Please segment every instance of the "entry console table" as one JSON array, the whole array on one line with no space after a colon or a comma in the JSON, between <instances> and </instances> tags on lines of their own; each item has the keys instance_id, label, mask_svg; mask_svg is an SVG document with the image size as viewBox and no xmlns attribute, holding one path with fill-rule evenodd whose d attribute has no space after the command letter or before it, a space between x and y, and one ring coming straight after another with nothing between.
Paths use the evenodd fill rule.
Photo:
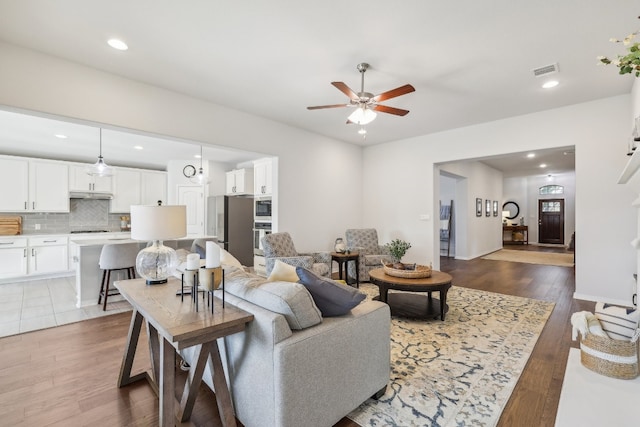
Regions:
<instances>
[{"instance_id":1,"label":"entry console table","mask_svg":"<svg viewBox=\"0 0 640 427\"><path fill-rule=\"evenodd\" d=\"M528 244L528 226L524 225L513 225L509 226L507 225L503 225L503 245L508 244ZM509 235L510 239L504 239Z\"/></svg>"},{"instance_id":2,"label":"entry console table","mask_svg":"<svg viewBox=\"0 0 640 427\"><path fill-rule=\"evenodd\" d=\"M190 299L183 300L175 295L180 289L180 281L171 278L168 283L159 285L146 285L144 279L116 281L115 286L133 307L133 311L125 353L123 357L118 383L118 387L122 387L139 380L147 379L159 398L159 426L174 426L178 422L187 421L191 415L208 358L212 361L213 382L220 416L223 426L235 426L236 422L231 397L226 380L216 339L243 331L247 323L253 320L253 315L228 304L223 309L221 301L214 303L214 313L207 309L201 309L196 312ZM176 351L192 346L198 346L196 362L191 365L187 382L180 403L175 400L175 372ZM151 360L151 375L145 372L132 376L131 371L143 320L146 320Z\"/></svg>"}]
</instances>

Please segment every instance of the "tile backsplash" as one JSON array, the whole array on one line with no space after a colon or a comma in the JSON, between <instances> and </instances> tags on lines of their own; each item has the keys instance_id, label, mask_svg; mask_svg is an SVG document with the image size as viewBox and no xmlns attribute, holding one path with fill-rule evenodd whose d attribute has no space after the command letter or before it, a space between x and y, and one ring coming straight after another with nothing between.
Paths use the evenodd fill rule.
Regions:
<instances>
[{"instance_id":1,"label":"tile backsplash","mask_svg":"<svg viewBox=\"0 0 640 427\"><path fill-rule=\"evenodd\" d=\"M109 200L83 199L70 199L70 213L21 213L23 220L23 234L43 234L68 233L72 231L85 230L97 230L120 231L120 214L113 214L109 213ZM40 224L40 229L36 231L36 224Z\"/></svg>"}]
</instances>

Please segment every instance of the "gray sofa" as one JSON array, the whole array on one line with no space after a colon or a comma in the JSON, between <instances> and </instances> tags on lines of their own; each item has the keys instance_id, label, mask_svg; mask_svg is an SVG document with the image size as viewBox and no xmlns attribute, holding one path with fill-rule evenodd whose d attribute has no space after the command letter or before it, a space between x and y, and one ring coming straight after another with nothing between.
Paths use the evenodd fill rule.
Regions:
<instances>
[{"instance_id":1,"label":"gray sofa","mask_svg":"<svg viewBox=\"0 0 640 427\"><path fill-rule=\"evenodd\" d=\"M390 372L390 313L387 305L376 301L366 301L356 306L346 315L322 318L310 295L301 284L286 282L268 282L263 278L232 267L225 267L226 287L225 301L255 315L245 331L219 340L237 418L247 427L281 426L286 427L312 426L325 427L333 425L367 399L386 388ZM182 357L189 363L195 352L191 349L182 350ZM206 383L214 390L208 365L204 377Z\"/></svg>"}]
</instances>

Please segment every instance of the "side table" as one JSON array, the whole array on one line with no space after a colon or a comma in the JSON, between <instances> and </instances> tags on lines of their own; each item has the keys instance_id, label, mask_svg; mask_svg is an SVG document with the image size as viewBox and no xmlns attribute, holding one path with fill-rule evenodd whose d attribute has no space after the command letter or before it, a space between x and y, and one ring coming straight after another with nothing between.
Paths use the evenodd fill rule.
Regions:
<instances>
[{"instance_id":1,"label":"side table","mask_svg":"<svg viewBox=\"0 0 640 427\"><path fill-rule=\"evenodd\" d=\"M345 281L349 286L348 263L349 261L353 261L355 266L356 276L356 287L359 288L359 254L356 252L344 253L332 252L331 255L332 264L334 261L338 263L339 271L339 279L342 280L343 265L344 265L345 275Z\"/></svg>"}]
</instances>

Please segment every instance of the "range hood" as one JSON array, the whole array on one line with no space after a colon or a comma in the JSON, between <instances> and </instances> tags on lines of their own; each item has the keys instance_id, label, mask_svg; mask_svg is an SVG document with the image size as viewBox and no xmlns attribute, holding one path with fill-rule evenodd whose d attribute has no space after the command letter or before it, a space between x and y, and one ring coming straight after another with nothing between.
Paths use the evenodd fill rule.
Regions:
<instances>
[{"instance_id":1,"label":"range hood","mask_svg":"<svg viewBox=\"0 0 640 427\"><path fill-rule=\"evenodd\" d=\"M88 199L105 200L109 200L113 199L113 193L101 192L77 191L73 191L69 193L70 195L70 199Z\"/></svg>"}]
</instances>

